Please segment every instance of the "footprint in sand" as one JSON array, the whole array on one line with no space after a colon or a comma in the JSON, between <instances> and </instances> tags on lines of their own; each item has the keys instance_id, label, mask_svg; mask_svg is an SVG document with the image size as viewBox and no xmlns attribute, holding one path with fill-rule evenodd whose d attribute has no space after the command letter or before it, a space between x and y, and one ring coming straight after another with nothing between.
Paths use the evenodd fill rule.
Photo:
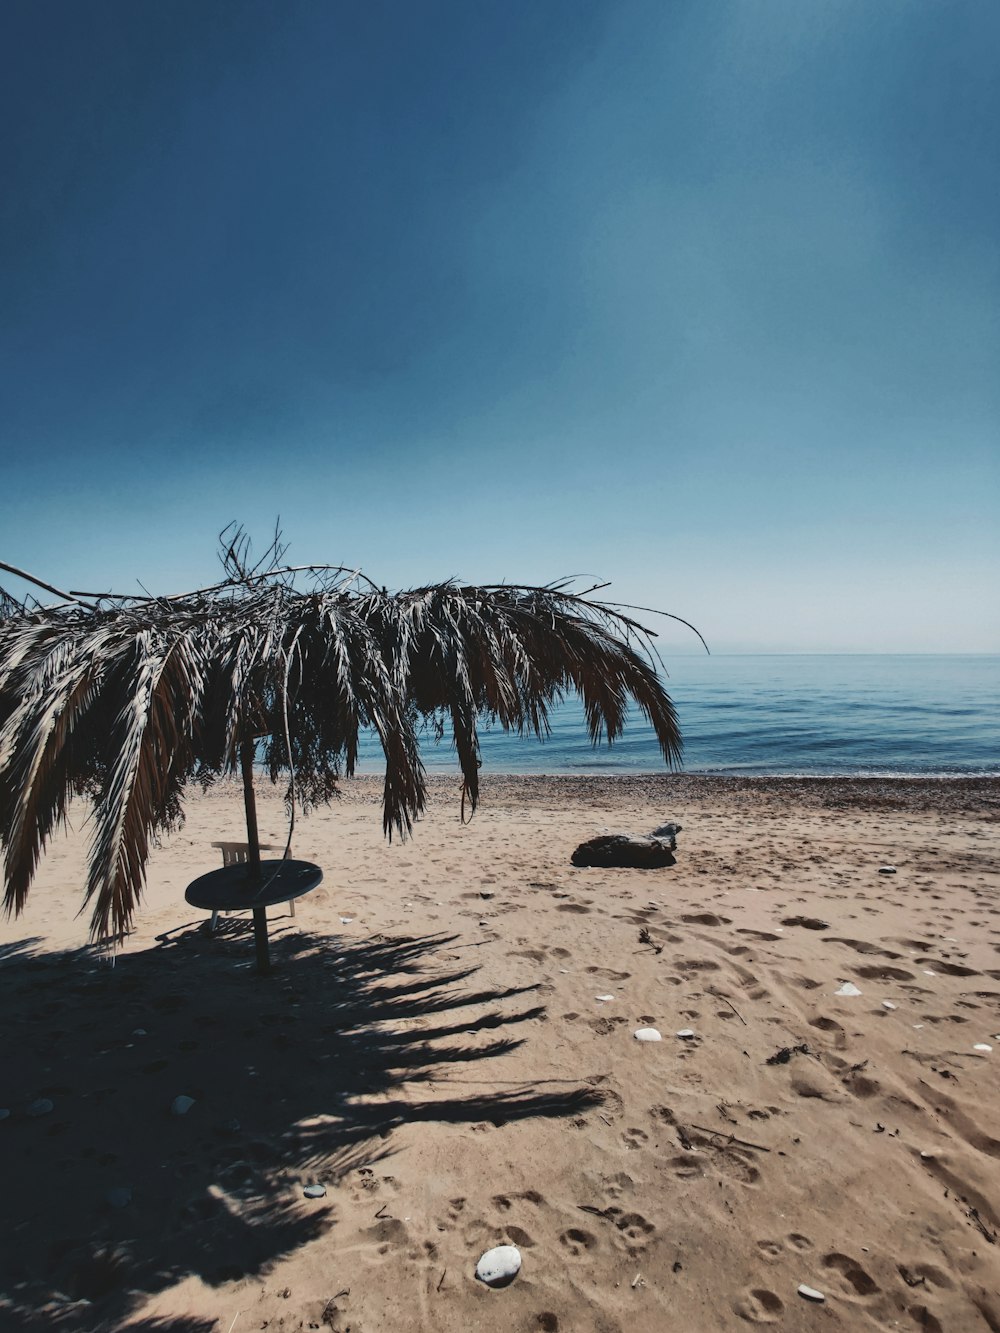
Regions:
<instances>
[{"instance_id":1,"label":"footprint in sand","mask_svg":"<svg viewBox=\"0 0 1000 1333\"><path fill-rule=\"evenodd\" d=\"M784 1311L783 1303L776 1293L766 1289L754 1288L745 1293L743 1297L735 1302L733 1308L738 1317L748 1322L758 1324L777 1323Z\"/></svg>"},{"instance_id":2,"label":"footprint in sand","mask_svg":"<svg viewBox=\"0 0 1000 1333\"><path fill-rule=\"evenodd\" d=\"M559 1238L560 1242L573 1258L585 1258L588 1252L598 1247L599 1242L596 1236L589 1232L578 1228L570 1228L562 1233Z\"/></svg>"},{"instance_id":3,"label":"footprint in sand","mask_svg":"<svg viewBox=\"0 0 1000 1333\"><path fill-rule=\"evenodd\" d=\"M879 1286L864 1269L858 1261L843 1253L833 1252L824 1256L822 1260L824 1267L839 1274L846 1293L864 1297L876 1294L880 1291Z\"/></svg>"}]
</instances>

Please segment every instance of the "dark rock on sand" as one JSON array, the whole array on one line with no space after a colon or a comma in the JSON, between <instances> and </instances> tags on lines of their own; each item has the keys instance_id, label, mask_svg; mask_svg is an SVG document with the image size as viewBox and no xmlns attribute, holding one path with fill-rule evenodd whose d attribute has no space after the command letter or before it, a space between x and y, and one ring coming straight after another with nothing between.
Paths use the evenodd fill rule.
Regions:
<instances>
[{"instance_id":1,"label":"dark rock on sand","mask_svg":"<svg viewBox=\"0 0 1000 1333\"><path fill-rule=\"evenodd\" d=\"M578 867L617 867L650 869L675 865L673 850L677 846L674 838L643 837L623 834L601 835L581 844L572 854L571 863Z\"/></svg>"}]
</instances>

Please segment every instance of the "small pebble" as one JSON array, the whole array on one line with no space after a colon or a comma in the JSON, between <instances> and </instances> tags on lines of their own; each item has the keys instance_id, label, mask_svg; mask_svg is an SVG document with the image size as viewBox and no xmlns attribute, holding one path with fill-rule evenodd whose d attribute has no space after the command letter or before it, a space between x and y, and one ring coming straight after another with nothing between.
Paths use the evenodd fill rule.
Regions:
<instances>
[{"instance_id":1,"label":"small pebble","mask_svg":"<svg viewBox=\"0 0 1000 1333\"><path fill-rule=\"evenodd\" d=\"M312 1184L304 1187L303 1192L304 1196L308 1198L320 1198L326 1196L326 1187L321 1184Z\"/></svg>"},{"instance_id":2,"label":"small pebble","mask_svg":"<svg viewBox=\"0 0 1000 1333\"><path fill-rule=\"evenodd\" d=\"M935 1156L934 1153L923 1150L921 1150L920 1157L925 1160L933 1160Z\"/></svg>"},{"instance_id":3,"label":"small pebble","mask_svg":"<svg viewBox=\"0 0 1000 1333\"><path fill-rule=\"evenodd\" d=\"M990 1053L993 1048L989 1044L983 1043L978 1043L973 1046L973 1050Z\"/></svg>"},{"instance_id":4,"label":"small pebble","mask_svg":"<svg viewBox=\"0 0 1000 1333\"><path fill-rule=\"evenodd\" d=\"M879 874L889 875L897 873L895 867L887 865L879 868Z\"/></svg>"},{"instance_id":5,"label":"small pebble","mask_svg":"<svg viewBox=\"0 0 1000 1333\"><path fill-rule=\"evenodd\" d=\"M838 996L845 996L852 997L859 996L863 993L852 982L844 982L841 986L834 994Z\"/></svg>"},{"instance_id":6,"label":"small pebble","mask_svg":"<svg viewBox=\"0 0 1000 1333\"><path fill-rule=\"evenodd\" d=\"M662 1040L660 1032L654 1028L640 1028L635 1031L633 1035L636 1040L643 1042L658 1042Z\"/></svg>"},{"instance_id":7,"label":"small pebble","mask_svg":"<svg viewBox=\"0 0 1000 1333\"><path fill-rule=\"evenodd\" d=\"M31 1117L39 1117L52 1112L54 1109L54 1104L49 1098L38 1098L26 1107L26 1114Z\"/></svg>"},{"instance_id":8,"label":"small pebble","mask_svg":"<svg viewBox=\"0 0 1000 1333\"><path fill-rule=\"evenodd\" d=\"M476 1278L489 1286L497 1288L509 1285L520 1271L522 1261L519 1249L510 1245L502 1245L486 1251L481 1257L475 1271Z\"/></svg>"},{"instance_id":9,"label":"small pebble","mask_svg":"<svg viewBox=\"0 0 1000 1333\"><path fill-rule=\"evenodd\" d=\"M185 1095L178 1095L171 1104L171 1113L175 1116L185 1116L195 1103L195 1099Z\"/></svg>"},{"instance_id":10,"label":"small pebble","mask_svg":"<svg viewBox=\"0 0 1000 1333\"><path fill-rule=\"evenodd\" d=\"M677 1031L675 1035L681 1039L690 1040L695 1038L696 1034L693 1029L686 1028Z\"/></svg>"},{"instance_id":11,"label":"small pebble","mask_svg":"<svg viewBox=\"0 0 1000 1333\"><path fill-rule=\"evenodd\" d=\"M898 1007L894 1003L886 1000L882 1002L882 1007L888 1010L894 1010Z\"/></svg>"},{"instance_id":12,"label":"small pebble","mask_svg":"<svg viewBox=\"0 0 1000 1333\"><path fill-rule=\"evenodd\" d=\"M804 1284L800 1284L797 1289L799 1295L807 1300L820 1303L824 1302L825 1298L824 1294L813 1288Z\"/></svg>"}]
</instances>

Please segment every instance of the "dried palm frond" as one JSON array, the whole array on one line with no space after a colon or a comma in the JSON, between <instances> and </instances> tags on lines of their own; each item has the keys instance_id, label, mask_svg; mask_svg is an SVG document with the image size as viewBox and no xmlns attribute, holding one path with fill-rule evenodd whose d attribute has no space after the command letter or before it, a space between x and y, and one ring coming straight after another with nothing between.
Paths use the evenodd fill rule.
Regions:
<instances>
[{"instance_id":1,"label":"dried palm frond","mask_svg":"<svg viewBox=\"0 0 1000 1333\"><path fill-rule=\"evenodd\" d=\"M583 703L591 740L612 742L622 733L630 697L652 725L667 765L680 761L681 739L674 708L659 678L647 631L619 609L572 591L566 582L541 587L436 585L390 594L355 571L325 566L291 567L268 559L250 565L248 544L238 528L224 547L225 580L211 587L173 597L64 593L11 566L2 566L64 599L52 607L7 598L0 609L0 828L7 913L22 910L42 852L74 794L91 796L95 810L85 903L92 903L91 935L102 938L125 931L141 898L151 841L180 821L186 784L238 772L246 745L256 747L273 781L289 776L291 801L305 807L335 796L339 777L354 772L362 730L374 730L385 754L383 829L407 834L425 802L425 775L417 736L422 721L451 731L471 806L479 798L479 727L484 721L523 735L545 736L551 706L575 691ZM304 570L312 587L295 587ZM284 556L276 534L272 555Z\"/></svg>"}]
</instances>

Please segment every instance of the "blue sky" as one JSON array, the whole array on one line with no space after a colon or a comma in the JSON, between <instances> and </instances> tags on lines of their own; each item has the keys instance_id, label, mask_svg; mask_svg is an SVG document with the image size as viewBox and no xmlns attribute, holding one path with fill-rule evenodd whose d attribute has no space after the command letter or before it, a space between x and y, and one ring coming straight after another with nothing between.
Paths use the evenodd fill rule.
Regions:
<instances>
[{"instance_id":1,"label":"blue sky","mask_svg":"<svg viewBox=\"0 0 1000 1333\"><path fill-rule=\"evenodd\" d=\"M538 582L571 573L610 579L621 600L661 606L695 622L718 651L1000 651L1000 154L999 7L988 0L754 0L341 3L7 0L0 13L0 227L0 557L62 585L177 590L214 577L216 533L235 518L265 539L279 516L294 559L356 564L391 587L447 577ZM690 635L665 627L666 653L694 650Z\"/></svg>"}]
</instances>

